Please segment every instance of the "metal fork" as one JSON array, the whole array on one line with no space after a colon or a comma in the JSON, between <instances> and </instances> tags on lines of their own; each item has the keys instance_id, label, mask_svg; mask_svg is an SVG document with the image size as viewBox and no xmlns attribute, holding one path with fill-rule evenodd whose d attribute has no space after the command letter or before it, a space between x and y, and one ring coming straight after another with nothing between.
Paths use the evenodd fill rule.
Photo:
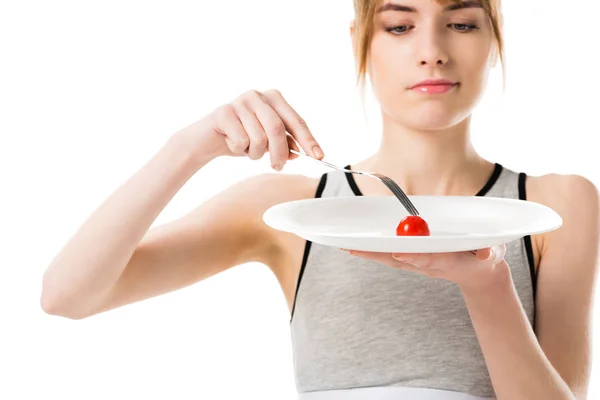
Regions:
<instances>
[{"instance_id":1,"label":"metal fork","mask_svg":"<svg viewBox=\"0 0 600 400\"><path fill-rule=\"evenodd\" d=\"M343 172L369 176L378 180L386 186L395 196L411 215L415 216L419 215L419 212L402 189L390 178L384 175L377 173L373 173L361 171L357 171L346 169L312 157L296 150L290 149L290 152L299 155L307 157L313 160L332 168Z\"/></svg>"}]
</instances>

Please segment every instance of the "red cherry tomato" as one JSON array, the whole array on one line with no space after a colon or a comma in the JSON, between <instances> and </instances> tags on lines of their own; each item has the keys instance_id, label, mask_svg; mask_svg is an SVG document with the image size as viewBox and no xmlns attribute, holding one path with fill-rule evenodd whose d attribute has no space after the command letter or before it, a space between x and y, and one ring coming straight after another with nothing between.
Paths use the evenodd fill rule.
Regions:
<instances>
[{"instance_id":1,"label":"red cherry tomato","mask_svg":"<svg viewBox=\"0 0 600 400\"><path fill-rule=\"evenodd\" d=\"M410 215L402 219L398 225L396 229L396 236L430 236L430 231L428 225L420 216L414 216Z\"/></svg>"}]
</instances>

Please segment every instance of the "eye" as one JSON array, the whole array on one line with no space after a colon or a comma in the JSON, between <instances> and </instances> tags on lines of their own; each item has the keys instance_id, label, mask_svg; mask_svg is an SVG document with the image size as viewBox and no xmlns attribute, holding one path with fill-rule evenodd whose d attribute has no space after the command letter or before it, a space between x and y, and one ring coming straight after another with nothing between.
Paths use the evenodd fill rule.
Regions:
<instances>
[{"instance_id":1,"label":"eye","mask_svg":"<svg viewBox=\"0 0 600 400\"><path fill-rule=\"evenodd\" d=\"M464 33L465 32L470 32L476 29L480 29L475 25L473 24L457 23L456 23L449 24L449 28L450 27L458 32Z\"/></svg>"},{"instance_id":2,"label":"eye","mask_svg":"<svg viewBox=\"0 0 600 400\"><path fill-rule=\"evenodd\" d=\"M402 26L397 26L384 29L387 31L395 35L398 35L403 34L407 32L414 27L411 26L409 25L400 25Z\"/></svg>"}]
</instances>

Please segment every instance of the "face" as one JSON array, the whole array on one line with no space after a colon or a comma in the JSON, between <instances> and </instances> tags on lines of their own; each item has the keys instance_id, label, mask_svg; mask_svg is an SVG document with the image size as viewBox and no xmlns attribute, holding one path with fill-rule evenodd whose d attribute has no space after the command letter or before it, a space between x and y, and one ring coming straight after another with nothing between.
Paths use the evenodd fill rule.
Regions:
<instances>
[{"instance_id":1,"label":"face","mask_svg":"<svg viewBox=\"0 0 600 400\"><path fill-rule=\"evenodd\" d=\"M477 2L463 2L463 8L456 8L452 2L441 5L432 0L384 0L375 17L369 64L367 68L375 94L382 108L384 117L398 124L421 130L433 130L446 128L457 124L467 118L483 94L489 71L496 59L492 28L484 11Z\"/></svg>"}]
</instances>

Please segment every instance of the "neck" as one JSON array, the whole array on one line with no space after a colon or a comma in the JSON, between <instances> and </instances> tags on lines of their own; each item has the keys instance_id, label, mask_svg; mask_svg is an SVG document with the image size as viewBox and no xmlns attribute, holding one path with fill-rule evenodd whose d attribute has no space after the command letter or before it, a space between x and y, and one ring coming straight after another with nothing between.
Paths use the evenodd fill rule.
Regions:
<instances>
[{"instance_id":1,"label":"neck","mask_svg":"<svg viewBox=\"0 0 600 400\"><path fill-rule=\"evenodd\" d=\"M381 144L379 151L363 164L365 169L387 175L396 181L410 195L462 195L469 194L474 195L485 183L493 170L494 164L482 159L475 151L470 140L469 118L450 128L434 131L417 131L397 124L389 118L383 117L383 132Z\"/></svg>"}]
</instances>

